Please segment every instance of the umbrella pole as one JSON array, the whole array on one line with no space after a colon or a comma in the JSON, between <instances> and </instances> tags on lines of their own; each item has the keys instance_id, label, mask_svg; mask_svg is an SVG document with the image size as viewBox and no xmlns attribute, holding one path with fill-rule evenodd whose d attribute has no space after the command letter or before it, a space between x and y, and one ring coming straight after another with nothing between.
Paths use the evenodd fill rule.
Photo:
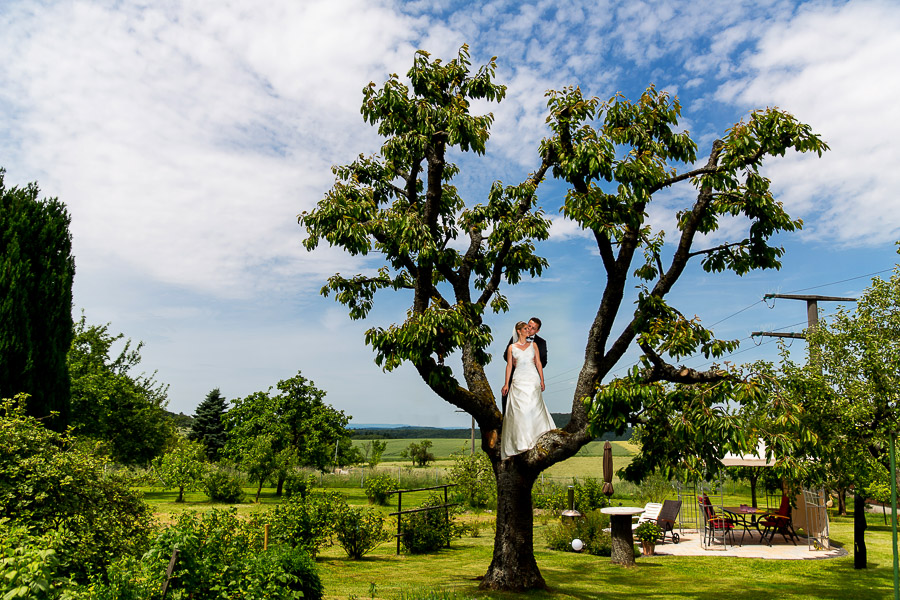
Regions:
<instances>
[{"instance_id":1,"label":"umbrella pole","mask_svg":"<svg viewBox=\"0 0 900 600\"><path fill-rule=\"evenodd\" d=\"M890 445L891 491L891 499L893 512L891 521L892 523L892 543L893 565L894 587L894 596L895 600L900 600L900 562L898 562L898 543L897 520L897 494L896 475L895 448L896 432L892 431L890 437Z\"/></svg>"}]
</instances>

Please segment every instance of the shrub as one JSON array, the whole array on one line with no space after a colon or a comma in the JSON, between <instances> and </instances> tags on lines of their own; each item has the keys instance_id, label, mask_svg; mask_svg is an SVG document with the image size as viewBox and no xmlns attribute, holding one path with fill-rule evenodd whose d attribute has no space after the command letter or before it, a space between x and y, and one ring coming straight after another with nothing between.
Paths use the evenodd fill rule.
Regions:
<instances>
[{"instance_id":1,"label":"shrub","mask_svg":"<svg viewBox=\"0 0 900 600\"><path fill-rule=\"evenodd\" d=\"M281 543L293 547L299 547L315 557L319 549L331 542L331 537L340 514L346 510L346 502L340 494L335 492L311 494L305 499L298 496L293 497L283 504L278 505L266 513L254 516L251 520L260 530L265 522L270 524L270 539L277 543Z\"/></svg>"},{"instance_id":2,"label":"shrub","mask_svg":"<svg viewBox=\"0 0 900 600\"><path fill-rule=\"evenodd\" d=\"M341 512L335 526L335 532L339 543L351 559L358 559L382 543L389 540L392 535L384 530L385 518L382 514L373 509L349 508Z\"/></svg>"},{"instance_id":3,"label":"shrub","mask_svg":"<svg viewBox=\"0 0 900 600\"><path fill-rule=\"evenodd\" d=\"M389 475L385 474L381 474L368 478L365 483L365 493L370 502L380 505L386 505L389 497L391 493L398 490L399 485L397 480Z\"/></svg>"},{"instance_id":4,"label":"shrub","mask_svg":"<svg viewBox=\"0 0 900 600\"><path fill-rule=\"evenodd\" d=\"M453 521L451 511L442 509L423 511L403 516L401 531L401 542L408 552L415 554L420 554L435 551L447 545L453 537L461 537L466 527L457 526ZM431 494L427 500L422 504L421 508L440 506L444 504L443 496L436 494Z\"/></svg>"},{"instance_id":5,"label":"shrub","mask_svg":"<svg viewBox=\"0 0 900 600\"><path fill-rule=\"evenodd\" d=\"M554 482L550 482L543 484L536 484L532 489L532 503L534 508L542 509L554 513L558 514L567 508L567 490L562 486Z\"/></svg>"},{"instance_id":6,"label":"shrub","mask_svg":"<svg viewBox=\"0 0 900 600\"><path fill-rule=\"evenodd\" d=\"M146 549L152 536L151 510L138 494L129 489L127 480L105 473L106 460L86 450L84 445L73 444L68 436L48 430L36 419L25 415L23 402L17 404L11 400L3 400L0 404L0 479L0 518L10 518L10 524L28 527L36 537L55 530L60 534L53 538L52 547L58 555L60 577L71 576L83 582L91 571L101 571L119 555L139 555Z\"/></svg>"},{"instance_id":7,"label":"shrub","mask_svg":"<svg viewBox=\"0 0 900 600\"><path fill-rule=\"evenodd\" d=\"M610 533L603 530L609 527L609 517L595 510L586 514L581 518L574 520L567 520L548 527L545 532L545 538L550 548L554 550L574 552L571 546L572 539L579 539L583 542L585 551L593 555L602 556L611 556L611 538Z\"/></svg>"},{"instance_id":8,"label":"shrub","mask_svg":"<svg viewBox=\"0 0 900 600\"><path fill-rule=\"evenodd\" d=\"M454 493L472 508L483 508L496 505L496 484L492 467L489 459L486 453L480 452L473 454L464 452L452 455L454 463L450 471L450 480L457 485Z\"/></svg>"},{"instance_id":9,"label":"shrub","mask_svg":"<svg viewBox=\"0 0 900 600\"><path fill-rule=\"evenodd\" d=\"M659 526L655 523L651 521L643 521L635 530L634 535L643 542L655 542L661 536L662 532Z\"/></svg>"},{"instance_id":10,"label":"shrub","mask_svg":"<svg viewBox=\"0 0 900 600\"><path fill-rule=\"evenodd\" d=\"M297 495L305 499L315 486L317 481L316 476L311 474L308 475L301 472L291 471L286 475L284 485L284 494L288 499Z\"/></svg>"},{"instance_id":11,"label":"shrub","mask_svg":"<svg viewBox=\"0 0 900 600\"><path fill-rule=\"evenodd\" d=\"M197 514L192 512L182 513L177 523L165 529L156 539L147 553L138 561L126 558L108 568L106 582L96 579L81 597L87 600L132 600L154 598L162 586L173 547L179 550L178 560L169 583L171 597L198 600L217 600L221 598L239 598L247 600L311 598L321 599L323 589L312 558L301 549L278 544L262 552L262 530L256 524L238 518L234 509L225 510L215 509L209 513Z\"/></svg>"},{"instance_id":12,"label":"shrub","mask_svg":"<svg viewBox=\"0 0 900 600\"><path fill-rule=\"evenodd\" d=\"M203 482L203 488L207 496L214 502L219 502L233 504L243 502L245 496L242 486L243 481L220 470L215 470L206 477Z\"/></svg>"},{"instance_id":13,"label":"shrub","mask_svg":"<svg viewBox=\"0 0 900 600\"><path fill-rule=\"evenodd\" d=\"M602 482L593 477L587 477L579 481L574 479L574 489L575 503L577 508L580 512L585 513L608 506L608 500L602 491Z\"/></svg>"},{"instance_id":14,"label":"shrub","mask_svg":"<svg viewBox=\"0 0 900 600\"><path fill-rule=\"evenodd\" d=\"M37 537L30 535L26 528L19 526L9 526L4 518L0 523L0 597L5 600L26 599L44 600L57 597L54 581L58 564L58 556L54 549L52 540L47 537Z\"/></svg>"}]
</instances>

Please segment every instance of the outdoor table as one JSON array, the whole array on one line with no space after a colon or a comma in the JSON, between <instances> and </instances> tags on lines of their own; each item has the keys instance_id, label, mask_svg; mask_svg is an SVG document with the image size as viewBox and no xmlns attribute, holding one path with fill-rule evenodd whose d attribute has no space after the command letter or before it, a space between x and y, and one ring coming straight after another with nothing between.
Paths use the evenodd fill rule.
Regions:
<instances>
[{"instance_id":1,"label":"outdoor table","mask_svg":"<svg viewBox=\"0 0 900 600\"><path fill-rule=\"evenodd\" d=\"M741 540L742 545L745 533L751 533L751 541L752 539L752 533L750 530L751 525L754 528L762 535L758 525L759 521L757 515L765 515L770 512L765 509L755 508L751 506L742 505L738 507L723 507L724 512L728 513L733 520L743 528ZM748 522L748 516L751 520Z\"/></svg>"},{"instance_id":2,"label":"outdoor table","mask_svg":"<svg viewBox=\"0 0 900 600\"><path fill-rule=\"evenodd\" d=\"M640 507L620 507L603 507L600 512L610 515L611 539L612 550L610 562L627 566L635 565L634 554L634 547L632 527L632 517L645 511Z\"/></svg>"}]
</instances>

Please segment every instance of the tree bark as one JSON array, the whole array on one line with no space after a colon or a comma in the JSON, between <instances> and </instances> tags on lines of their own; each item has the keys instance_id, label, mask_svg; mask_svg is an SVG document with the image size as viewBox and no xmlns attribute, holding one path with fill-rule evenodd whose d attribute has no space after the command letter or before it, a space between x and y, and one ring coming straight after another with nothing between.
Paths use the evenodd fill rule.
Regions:
<instances>
[{"instance_id":1,"label":"tree bark","mask_svg":"<svg viewBox=\"0 0 900 600\"><path fill-rule=\"evenodd\" d=\"M867 525L865 517L865 498L855 490L854 497L854 569L863 569L867 568L867 549L865 539L865 532Z\"/></svg>"},{"instance_id":2,"label":"tree bark","mask_svg":"<svg viewBox=\"0 0 900 600\"><path fill-rule=\"evenodd\" d=\"M846 498L847 490L842 488L837 490L838 502L838 515L843 516L847 516Z\"/></svg>"},{"instance_id":3,"label":"tree bark","mask_svg":"<svg viewBox=\"0 0 900 600\"><path fill-rule=\"evenodd\" d=\"M633 535L631 524L631 518L622 518L619 516L615 515L610 518L611 530L611 563L618 564L624 566L634 566L635 562L634 556Z\"/></svg>"},{"instance_id":4,"label":"tree bark","mask_svg":"<svg viewBox=\"0 0 900 600\"><path fill-rule=\"evenodd\" d=\"M751 493L752 507L757 509L757 483L760 475L759 468L755 469L751 467L750 472L749 480L751 489Z\"/></svg>"},{"instance_id":5,"label":"tree bark","mask_svg":"<svg viewBox=\"0 0 900 600\"><path fill-rule=\"evenodd\" d=\"M536 563L533 546L533 513L531 493L537 474L522 468L517 457L497 463L497 505L496 528L493 558L479 588L485 590L525 591L535 589L546 589L546 584Z\"/></svg>"}]
</instances>

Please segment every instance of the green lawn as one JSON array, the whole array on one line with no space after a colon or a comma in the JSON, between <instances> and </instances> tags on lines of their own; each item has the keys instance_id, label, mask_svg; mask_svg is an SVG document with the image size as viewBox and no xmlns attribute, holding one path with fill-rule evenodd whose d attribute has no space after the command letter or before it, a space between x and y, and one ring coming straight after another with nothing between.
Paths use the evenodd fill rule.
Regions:
<instances>
[{"instance_id":1,"label":"green lawn","mask_svg":"<svg viewBox=\"0 0 900 600\"><path fill-rule=\"evenodd\" d=\"M880 515L868 515L868 570L854 570L852 552L853 518L831 516L831 543L852 550L848 557L827 560L781 561L714 556L686 557L661 556L638 559L636 568L626 569L610 564L608 558L547 550L543 532L554 519L535 518L535 554L550 590L526 595L535 599L730 599L807 599L872 600L892 597L891 530ZM374 582L375 598L422 598L425 590L440 590L439 598L519 598L516 594L478 593L478 577L485 573L491 560L494 514L489 511L465 514L461 518L482 524L480 535L452 541L452 547L426 556L397 555L394 542L386 543L360 561L350 561L339 547L326 548L317 560L328 599L370 598ZM428 468L412 468L407 461L391 460L379 466L379 471L400 475L404 488L431 485L442 479L452 463L447 456L462 446L461 440L435 440L435 454L442 458ZM602 443L592 442L576 456L549 469L544 475L560 482L576 477L602 477ZM144 495L162 522L171 522L183 510L207 510L213 506L202 492L186 492L186 503L175 504L176 492L144 487ZM352 476L319 475L320 485L343 494L351 505L369 505L361 486L363 476L370 476L369 470L357 469ZM263 488L260 505L249 502L236 506L240 515L265 510L279 501L272 488ZM749 504L749 492L746 486L727 484L724 505ZM627 464L634 449L629 444L616 441L613 445L616 469ZM414 507L425 498L421 492L404 498L404 507ZM412 440L387 440L397 453ZM615 504L634 504L635 500L617 493L613 499ZM250 500L257 490L248 487L244 489ZM385 512L396 511L396 505L379 508Z\"/></svg>"},{"instance_id":2,"label":"green lawn","mask_svg":"<svg viewBox=\"0 0 900 600\"><path fill-rule=\"evenodd\" d=\"M867 535L869 569L854 570L852 556L830 560L780 561L713 556L705 557L683 557L661 556L638 559L636 567L628 569L611 564L608 558L546 550L543 544L543 525L535 526L535 550L539 566L550 589L546 592L529 593L528 597L538 599L664 599L681 598L754 600L760 598L867 600L891 597L892 570L889 528L872 518ZM423 589L454 590L459 597L519 597L514 594L480 594L477 577L485 572L491 560L492 532L487 530L481 537L454 540L451 548L426 556L395 555L395 546L387 543L361 561L349 561L338 548L325 549L318 561L329 598L369 597L370 583L375 583L377 598L397 598L404 591ZM835 543L852 545L852 519L839 518L832 521L832 538Z\"/></svg>"},{"instance_id":3,"label":"green lawn","mask_svg":"<svg viewBox=\"0 0 900 600\"><path fill-rule=\"evenodd\" d=\"M880 515L868 515L868 570L854 570L852 556L829 560L781 561L714 556L686 557L659 556L639 559L635 568L626 569L610 564L609 559L587 555L549 551L544 544L545 519L535 519L535 550L538 563L550 589L546 592L529 593L528 597L538 599L663 599L682 598L747 600L761 598L864 600L891 598L892 568L890 528ZM388 542L360 561L349 561L339 547L326 548L317 560L329 599L369 598L372 582L376 587L376 598L398 598L404 593L414 595L424 590L450 590L459 598L513 598L513 594L482 594L478 592L478 577L484 574L490 562L493 540L493 513L486 511L462 515L464 520L481 522L480 536L453 540L451 548L426 556L397 555L394 543ZM182 510L207 510L213 506L202 493L188 493L186 503L174 504L176 493L145 489L143 493L163 522L171 521ZM831 516L831 537L834 544L852 549L852 518ZM260 504L246 503L237 506L240 515L265 510L278 501L272 488L264 488ZM333 488L342 493L352 505L367 505L363 490L355 487ZM725 496L725 503L749 502L739 486L734 494ZM416 505L414 496L404 500L404 507ZM395 511L395 506L380 508L385 512ZM255 489L247 488L248 498Z\"/></svg>"}]
</instances>

